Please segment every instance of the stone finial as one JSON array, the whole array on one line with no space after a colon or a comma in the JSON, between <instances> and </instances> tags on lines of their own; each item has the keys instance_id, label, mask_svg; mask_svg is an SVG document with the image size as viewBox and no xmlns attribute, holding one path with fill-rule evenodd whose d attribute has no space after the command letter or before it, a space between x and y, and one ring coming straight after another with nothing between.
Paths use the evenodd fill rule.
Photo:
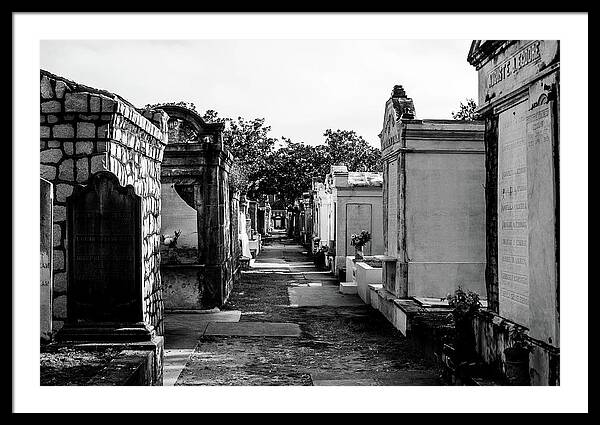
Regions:
<instances>
[{"instance_id":1,"label":"stone finial","mask_svg":"<svg viewBox=\"0 0 600 425\"><path fill-rule=\"evenodd\" d=\"M415 119L415 111L414 104L412 99L407 97L406 93L404 89L401 85L395 85L392 91L391 96L394 108L396 112L397 119Z\"/></svg>"},{"instance_id":2,"label":"stone finial","mask_svg":"<svg viewBox=\"0 0 600 425\"><path fill-rule=\"evenodd\" d=\"M403 85L394 85L392 92L391 97L396 98L407 98L405 91L402 86Z\"/></svg>"}]
</instances>

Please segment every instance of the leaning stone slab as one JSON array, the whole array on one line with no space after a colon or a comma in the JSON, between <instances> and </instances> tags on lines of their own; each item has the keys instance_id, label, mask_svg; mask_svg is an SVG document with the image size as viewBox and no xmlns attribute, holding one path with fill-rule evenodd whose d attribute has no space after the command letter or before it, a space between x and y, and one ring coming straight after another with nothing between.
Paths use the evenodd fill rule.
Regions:
<instances>
[{"instance_id":1,"label":"leaning stone slab","mask_svg":"<svg viewBox=\"0 0 600 425\"><path fill-rule=\"evenodd\" d=\"M298 324L290 323L253 322L239 322L235 323L217 322L210 322L203 335L224 336L264 336L287 337L299 337L301 333L300 328Z\"/></svg>"}]
</instances>

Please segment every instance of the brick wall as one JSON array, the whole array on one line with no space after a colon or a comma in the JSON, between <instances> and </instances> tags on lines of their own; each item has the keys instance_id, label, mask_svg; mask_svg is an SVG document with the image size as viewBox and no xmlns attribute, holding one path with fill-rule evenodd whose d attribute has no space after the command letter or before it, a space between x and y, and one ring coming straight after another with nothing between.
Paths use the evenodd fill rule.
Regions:
<instances>
[{"instance_id":1,"label":"brick wall","mask_svg":"<svg viewBox=\"0 0 600 425\"><path fill-rule=\"evenodd\" d=\"M142 200L142 236L143 316L146 323L154 326L158 334L163 334L163 307L160 271L160 215L161 209L160 186L161 164L167 139L167 115L160 110L139 112L130 104L116 95L79 84L41 70L40 77L40 176L54 183L54 273L53 284L54 296L53 305L54 329L58 330L67 318L66 227L66 199L72 192L75 185L86 183L90 175L105 169L116 175L122 185L131 185Z\"/></svg>"}]
</instances>

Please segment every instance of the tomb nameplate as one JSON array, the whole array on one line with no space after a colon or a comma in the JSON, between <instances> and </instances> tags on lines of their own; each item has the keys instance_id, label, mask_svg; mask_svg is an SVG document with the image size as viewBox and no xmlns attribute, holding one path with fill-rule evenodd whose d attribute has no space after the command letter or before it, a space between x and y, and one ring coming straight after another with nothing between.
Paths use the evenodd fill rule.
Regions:
<instances>
[{"instance_id":1,"label":"tomb nameplate","mask_svg":"<svg viewBox=\"0 0 600 425\"><path fill-rule=\"evenodd\" d=\"M68 322L138 322L142 320L141 259L141 198L135 194L132 186L122 187L116 176L111 173L103 171L94 175L87 186L78 186L67 200L68 230Z\"/></svg>"},{"instance_id":2,"label":"tomb nameplate","mask_svg":"<svg viewBox=\"0 0 600 425\"><path fill-rule=\"evenodd\" d=\"M351 244L351 235L355 233L359 234L362 230L366 230L372 233L372 204L360 204L348 203L346 206L346 251L345 255L354 255L355 248ZM371 242L368 242L363 249L364 255L371 255Z\"/></svg>"},{"instance_id":3,"label":"tomb nameplate","mask_svg":"<svg viewBox=\"0 0 600 425\"><path fill-rule=\"evenodd\" d=\"M499 114L498 161L498 269L499 291L499 311L500 315L524 326L529 327L529 257L527 179L527 153L525 133L527 102L523 102Z\"/></svg>"},{"instance_id":4,"label":"tomb nameplate","mask_svg":"<svg viewBox=\"0 0 600 425\"><path fill-rule=\"evenodd\" d=\"M386 254L390 256L397 256L398 236L398 161L394 160L389 163L388 169L387 182L388 186L387 195L387 250Z\"/></svg>"},{"instance_id":5,"label":"tomb nameplate","mask_svg":"<svg viewBox=\"0 0 600 425\"><path fill-rule=\"evenodd\" d=\"M529 300L530 314L530 336L553 345L558 345L558 333L556 296L557 290L556 236L556 195L554 157L553 116L553 102L543 104L529 111L526 119L528 203L529 209L528 219L529 229L529 273L530 295Z\"/></svg>"},{"instance_id":6,"label":"tomb nameplate","mask_svg":"<svg viewBox=\"0 0 600 425\"><path fill-rule=\"evenodd\" d=\"M40 337L47 340L52 337L52 302L53 250L53 184L45 179L40 179Z\"/></svg>"}]
</instances>

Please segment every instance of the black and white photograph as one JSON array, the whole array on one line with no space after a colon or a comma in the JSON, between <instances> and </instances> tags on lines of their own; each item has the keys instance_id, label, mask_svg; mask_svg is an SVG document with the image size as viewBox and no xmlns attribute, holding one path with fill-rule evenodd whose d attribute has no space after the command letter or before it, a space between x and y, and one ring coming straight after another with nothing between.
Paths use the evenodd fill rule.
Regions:
<instances>
[{"instance_id":1,"label":"black and white photograph","mask_svg":"<svg viewBox=\"0 0 600 425\"><path fill-rule=\"evenodd\" d=\"M13 409L22 411L241 412L524 412L587 411L587 14L498 14L324 13L228 14L13 13Z\"/></svg>"}]
</instances>

